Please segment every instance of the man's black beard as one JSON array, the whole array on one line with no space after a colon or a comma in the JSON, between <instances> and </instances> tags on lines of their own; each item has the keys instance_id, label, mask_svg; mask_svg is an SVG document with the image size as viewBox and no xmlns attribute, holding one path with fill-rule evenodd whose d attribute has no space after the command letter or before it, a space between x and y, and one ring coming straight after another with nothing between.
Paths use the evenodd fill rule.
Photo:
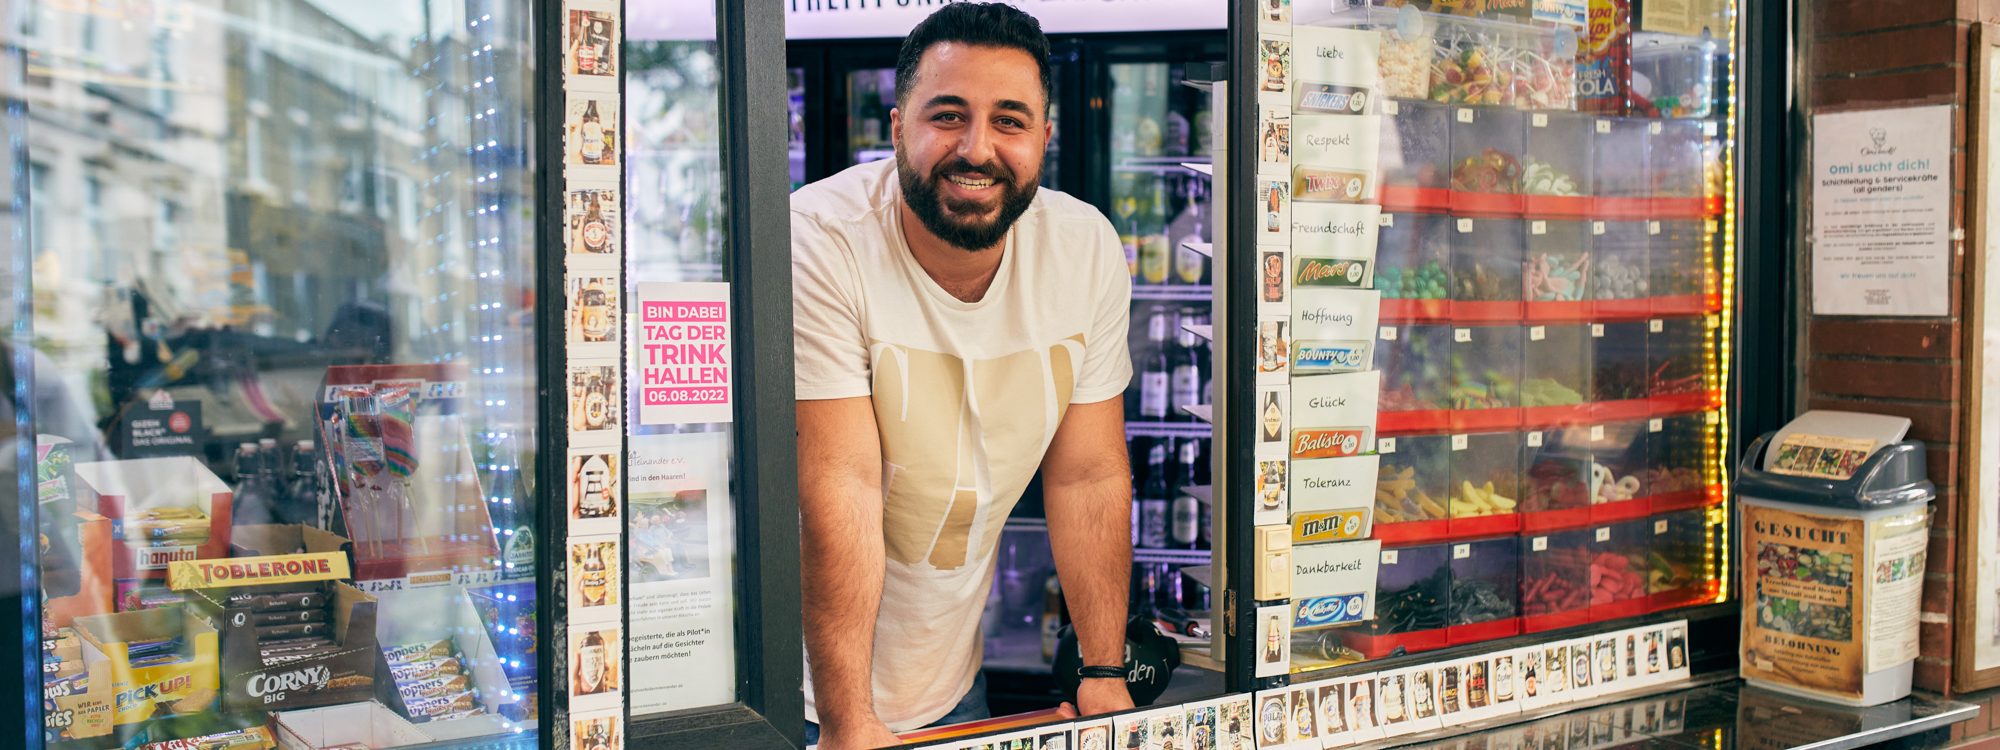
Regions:
<instances>
[{"instance_id":1,"label":"man's black beard","mask_svg":"<svg viewBox=\"0 0 2000 750\"><path fill-rule=\"evenodd\" d=\"M976 167L956 156L939 163L928 176L921 176L909 165L900 148L896 152L897 169L905 201L923 224L930 232L952 246L975 252L997 245L1030 205L1038 190L1039 174L1023 188L1018 185L1011 170L996 160L982 167ZM947 201L936 188L945 173L977 173L996 181L1003 191L999 214L988 224L970 223L947 214L947 208L962 213L973 213L985 210L983 205L969 202Z\"/></svg>"}]
</instances>

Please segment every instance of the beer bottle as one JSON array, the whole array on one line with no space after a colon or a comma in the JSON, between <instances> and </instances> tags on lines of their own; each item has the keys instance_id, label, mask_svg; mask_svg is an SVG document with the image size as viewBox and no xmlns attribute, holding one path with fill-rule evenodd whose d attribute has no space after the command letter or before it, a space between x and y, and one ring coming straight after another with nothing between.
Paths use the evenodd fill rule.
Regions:
<instances>
[{"instance_id":1,"label":"beer bottle","mask_svg":"<svg viewBox=\"0 0 2000 750\"><path fill-rule=\"evenodd\" d=\"M1168 442L1164 439L1152 446L1148 458L1146 479L1140 493L1140 547L1151 549L1167 548L1168 504L1167 470Z\"/></svg>"},{"instance_id":2,"label":"beer bottle","mask_svg":"<svg viewBox=\"0 0 2000 750\"><path fill-rule=\"evenodd\" d=\"M1148 323L1148 338L1151 348L1141 372L1141 392L1139 416L1142 420L1163 421L1168 417L1169 409L1171 365L1168 360L1169 324L1168 315L1164 310L1156 308L1150 315Z\"/></svg>"},{"instance_id":3,"label":"beer bottle","mask_svg":"<svg viewBox=\"0 0 2000 750\"><path fill-rule=\"evenodd\" d=\"M1180 442L1176 466L1175 495L1172 507L1172 536L1173 546L1184 549L1198 549L1200 545L1200 501L1187 492L1198 486L1195 473L1200 449L1197 439L1187 438Z\"/></svg>"}]
</instances>

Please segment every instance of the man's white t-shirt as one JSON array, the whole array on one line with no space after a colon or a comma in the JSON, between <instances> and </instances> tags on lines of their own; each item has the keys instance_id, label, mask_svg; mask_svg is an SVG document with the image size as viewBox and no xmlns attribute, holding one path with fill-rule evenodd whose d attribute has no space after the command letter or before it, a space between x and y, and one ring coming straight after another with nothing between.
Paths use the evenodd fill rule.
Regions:
<instances>
[{"instance_id":1,"label":"man's white t-shirt","mask_svg":"<svg viewBox=\"0 0 2000 750\"><path fill-rule=\"evenodd\" d=\"M883 454L885 579L875 632L873 688L877 713L893 731L922 727L946 715L969 688L982 662L981 614L991 583L1001 527L1037 469L1068 406L1120 397L1132 375L1127 344L1130 279L1119 240L1108 221L1093 206L1061 193L1042 188L1007 236L1002 257L992 285L978 302L962 302L937 285L913 258L901 228L900 185L893 159L857 166L799 190L791 196L797 399L814 400L872 396ZM818 721L809 679L805 695L807 719Z\"/></svg>"}]
</instances>

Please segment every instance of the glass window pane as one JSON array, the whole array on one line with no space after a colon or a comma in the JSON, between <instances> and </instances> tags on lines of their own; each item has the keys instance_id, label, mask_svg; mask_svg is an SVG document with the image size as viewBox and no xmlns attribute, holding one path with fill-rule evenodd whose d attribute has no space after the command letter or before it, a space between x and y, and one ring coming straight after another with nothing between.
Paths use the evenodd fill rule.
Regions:
<instances>
[{"instance_id":1,"label":"glass window pane","mask_svg":"<svg viewBox=\"0 0 2000 750\"><path fill-rule=\"evenodd\" d=\"M679 411L660 416L644 406L651 372L643 335L633 335L628 353L629 404L628 562L630 642L630 713L634 720L669 711L718 705L737 701L735 518L733 432L728 416ZM626 164L627 292L634 326L649 326L646 302L727 299L731 275L727 228L729 206L724 183L721 51L714 40L714 21L707 9L647 3L644 22L636 13L625 44L627 125L631 134Z\"/></svg>"},{"instance_id":2,"label":"glass window pane","mask_svg":"<svg viewBox=\"0 0 2000 750\"><path fill-rule=\"evenodd\" d=\"M484 0L276 0L106 4L30 0L25 72L32 207L33 363L40 453L43 626L49 744L114 748L233 732L297 734L316 747L362 741L379 748L532 731L535 726L535 472L538 412L534 368L534 68L529 6Z\"/></svg>"}]
</instances>

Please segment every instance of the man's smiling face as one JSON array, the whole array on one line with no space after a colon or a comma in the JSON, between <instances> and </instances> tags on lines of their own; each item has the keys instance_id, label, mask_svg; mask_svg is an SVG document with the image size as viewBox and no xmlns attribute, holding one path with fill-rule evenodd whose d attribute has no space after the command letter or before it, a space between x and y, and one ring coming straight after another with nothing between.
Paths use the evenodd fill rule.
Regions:
<instances>
[{"instance_id":1,"label":"man's smiling face","mask_svg":"<svg viewBox=\"0 0 2000 750\"><path fill-rule=\"evenodd\" d=\"M932 234L960 249L976 251L996 246L1032 201L1038 186L1051 127L1037 61L1027 52L1013 48L942 42L924 51L917 68L918 76L894 114L897 166L906 204Z\"/></svg>"}]
</instances>

